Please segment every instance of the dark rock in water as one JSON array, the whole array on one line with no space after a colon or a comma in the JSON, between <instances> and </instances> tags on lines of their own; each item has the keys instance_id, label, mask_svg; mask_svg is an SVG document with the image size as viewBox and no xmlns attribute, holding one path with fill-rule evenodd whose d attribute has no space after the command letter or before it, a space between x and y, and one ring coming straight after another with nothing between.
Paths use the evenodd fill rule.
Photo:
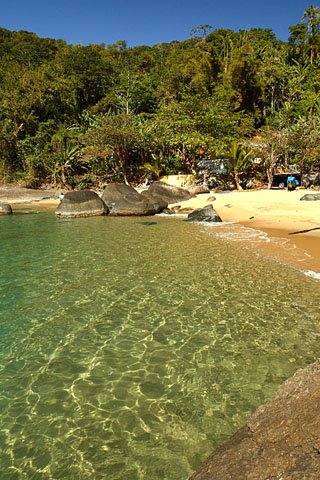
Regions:
<instances>
[{"instance_id":1,"label":"dark rock in water","mask_svg":"<svg viewBox=\"0 0 320 480\"><path fill-rule=\"evenodd\" d=\"M108 213L108 210L106 206L99 196L95 192L88 190L83 190L79 191L74 191L66 193L63 198L55 213L57 216L70 218L77 217L84 217L104 215Z\"/></svg>"},{"instance_id":2,"label":"dark rock in water","mask_svg":"<svg viewBox=\"0 0 320 480\"><path fill-rule=\"evenodd\" d=\"M110 183L106 187L102 195L102 199L109 209L111 216L139 216L154 215L159 207L159 205L155 206L155 201L152 201L147 197L140 194L132 187L126 184Z\"/></svg>"},{"instance_id":3,"label":"dark rock in water","mask_svg":"<svg viewBox=\"0 0 320 480\"><path fill-rule=\"evenodd\" d=\"M148 190L152 195L158 197L156 198L161 198L169 204L178 202L188 200L194 196L187 190L183 188L170 185L160 181L156 181L151 184Z\"/></svg>"},{"instance_id":4,"label":"dark rock in water","mask_svg":"<svg viewBox=\"0 0 320 480\"><path fill-rule=\"evenodd\" d=\"M200 208L195 210L191 213L189 214L187 219L188 221L205 222L222 222L222 220L215 210L213 209L212 205L208 205L203 208Z\"/></svg>"},{"instance_id":5,"label":"dark rock in water","mask_svg":"<svg viewBox=\"0 0 320 480\"><path fill-rule=\"evenodd\" d=\"M11 215L12 213L12 209L10 204L4 203L0 203L0 215Z\"/></svg>"},{"instance_id":6,"label":"dark rock in water","mask_svg":"<svg viewBox=\"0 0 320 480\"><path fill-rule=\"evenodd\" d=\"M320 200L320 194L305 194L304 196L300 198L300 201L315 201Z\"/></svg>"},{"instance_id":7,"label":"dark rock in water","mask_svg":"<svg viewBox=\"0 0 320 480\"><path fill-rule=\"evenodd\" d=\"M207 201L212 201L210 202L216 201L216 197L214 196L212 196L208 198Z\"/></svg>"},{"instance_id":8,"label":"dark rock in water","mask_svg":"<svg viewBox=\"0 0 320 480\"><path fill-rule=\"evenodd\" d=\"M204 184L201 184L197 185L193 185L189 187L188 186L188 190L192 195L205 194L210 193L210 189L209 189L208 185Z\"/></svg>"},{"instance_id":9,"label":"dark rock in water","mask_svg":"<svg viewBox=\"0 0 320 480\"><path fill-rule=\"evenodd\" d=\"M272 479L295 480L318 480L320 476L320 418L319 414L320 400L320 362L318 361L305 368L297 371L295 375L285 382L271 402L260 407L243 428L234 435L228 442L217 449L189 480L267 480Z\"/></svg>"},{"instance_id":10,"label":"dark rock in water","mask_svg":"<svg viewBox=\"0 0 320 480\"><path fill-rule=\"evenodd\" d=\"M160 213L165 209L168 207L168 202L162 198L162 197L155 194L151 194L153 193L148 190L146 190L141 192L141 196L142 196L147 199L147 201L152 203L155 209L155 213Z\"/></svg>"}]
</instances>

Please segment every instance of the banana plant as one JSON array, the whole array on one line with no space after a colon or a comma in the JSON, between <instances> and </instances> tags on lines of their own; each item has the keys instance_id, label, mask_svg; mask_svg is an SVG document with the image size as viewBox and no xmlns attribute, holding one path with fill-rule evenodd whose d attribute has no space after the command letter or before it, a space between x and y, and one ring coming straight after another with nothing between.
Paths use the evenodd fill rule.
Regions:
<instances>
[{"instance_id":1,"label":"banana plant","mask_svg":"<svg viewBox=\"0 0 320 480\"><path fill-rule=\"evenodd\" d=\"M51 175L53 184L61 183L64 187L67 182L66 178L67 174L73 171L76 163L80 157L82 153L83 146L78 143L72 128L66 128L62 125L61 127L52 138L53 160L51 167Z\"/></svg>"},{"instance_id":2,"label":"banana plant","mask_svg":"<svg viewBox=\"0 0 320 480\"><path fill-rule=\"evenodd\" d=\"M234 140L231 145L230 149L227 155L228 161L228 168L229 172L232 177L238 191L242 190L241 183L241 178L244 173L249 169L252 164L253 158L253 151L247 148L243 145Z\"/></svg>"}]
</instances>

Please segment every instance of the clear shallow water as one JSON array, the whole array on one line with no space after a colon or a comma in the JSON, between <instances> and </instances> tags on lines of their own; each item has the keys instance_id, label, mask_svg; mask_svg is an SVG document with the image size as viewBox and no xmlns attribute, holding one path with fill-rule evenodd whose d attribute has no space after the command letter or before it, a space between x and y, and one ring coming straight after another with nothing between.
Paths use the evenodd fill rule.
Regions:
<instances>
[{"instance_id":1,"label":"clear shallow water","mask_svg":"<svg viewBox=\"0 0 320 480\"><path fill-rule=\"evenodd\" d=\"M270 398L280 384L298 368L320 356L319 282L262 258L243 248L241 242L228 242L210 235L198 225L188 224L180 219L154 218L93 218L68 221L54 219L53 211L34 215L17 215L0 218L0 479L112 479L185 480L213 449L241 426L256 407Z\"/></svg>"}]
</instances>

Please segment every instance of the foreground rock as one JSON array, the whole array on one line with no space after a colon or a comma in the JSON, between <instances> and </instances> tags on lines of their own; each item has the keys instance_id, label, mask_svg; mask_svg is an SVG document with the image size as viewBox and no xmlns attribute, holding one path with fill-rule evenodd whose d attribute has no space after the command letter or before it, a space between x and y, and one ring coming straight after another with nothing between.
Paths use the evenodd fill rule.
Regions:
<instances>
[{"instance_id":1,"label":"foreground rock","mask_svg":"<svg viewBox=\"0 0 320 480\"><path fill-rule=\"evenodd\" d=\"M4 203L0 203L0 215L11 215L12 213L12 209L10 204Z\"/></svg>"},{"instance_id":2,"label":"foreground rock","mask_svg":"<svg viewBox=\"0 0 320 480\"><path fill-rule=\"evenodd\" d=\"M320 194L305 194L304 196L299 199L302 201L315 201L320 200Z\"/></svg>"},{"instance_id":3,"label":"foreground rock","mask_svg":"<svg viewBox=\"0 0 320 480\"><path fill-rule=\"evenodd\" d=\"M273 400L260 408L249 420L246 426L233 436L230 441L215 451L198 471L189 480L265 480L273 479L290 480L320 480L320 418L319 414L320 402L320 362L318 361L299 371L282 386Z\"/></svg>"},{"instance_id":4,"label":"foreground rock","mask_svg":"<svg viewBox=\"0 0 320 480\"><path fill-rule=\"evenodd\" d=\"M213 208L212 205L208 205L208 206L194 210L193 212L189 214L187 219L188 221L205 222L222 222L221 218Z\"/></svg>"},{"instance_id":5,"label":"foreground rock","mask_svg":"<svg viewBox=\"0 0 320 480\"><path fill-rule=\"evenodd\" d=\"M108 208L111 216L140 216L153 215L158 212L159 204L155 205L155 202L140 194L132 187L125 184L111 183L106 186L101 198Z\"/></svg>"},{"instance_id":6,"label":"foreground rock","mask_svg":"<svg viewBox=\"0 0 320 480\"><path fill-rule=\"evenodd\" d=\"M189 191L183 188L170 185L160 181L156 181L151 184L148 191L151 195L161 199L169 204L176 203L182 201L190 200L193 196Z\"/></svg>"},{"instance_id":7,"label":"foreground rock","mask_svg":"<svg viewBox=\"0 0 320 480\"><path fill-rule=\"evenodd\" d=\"M66 193L60 204L55 212L57 216L62 217L72 218L77 217L84 217L104 215L108 213L108 209L106 207L104 203L101 199L95 192L88 190L84 190L80 191L75 191Z\"/></svg>"}]
</instances>

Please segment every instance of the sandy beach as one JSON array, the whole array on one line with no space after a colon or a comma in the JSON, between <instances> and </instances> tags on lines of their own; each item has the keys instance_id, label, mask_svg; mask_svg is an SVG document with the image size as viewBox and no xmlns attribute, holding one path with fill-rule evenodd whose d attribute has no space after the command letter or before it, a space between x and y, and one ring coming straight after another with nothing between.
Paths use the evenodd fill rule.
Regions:
<instances>
[{"instance_id":1,"label":"sandy beach","mask_svg":"<svg viewBox=\"0 0 320 480\"><path fill-rule=\"evenodd\" d=\"M185 202L180 203L181 207L193 209L200 208L211 203L224 222L234 222L249 228L261 230L268 235L269 242L255 243L255 247L263 251L268 255L295 266L320 272L320 201L300 201L301 197L307 193L315 193L315 191L302 189L291 192L284 190L260 190L234 191L227 193L218 193L203 194ZM209 199L215 197L214 201Z\"/></svg>"},{"instance_id":2,"label":"sandy beach","mask_svg":"<svg viewBox=\"0 0 320 480\"><path fill-rule=\"evenodd\" d=\"M256 229L266 233L269 241L261 242L254 242L253 247L258 249L266 255L301 269L320 272L320 201L300 201L301 197L307 193L315 193L315 191L301 190L290 192L283 190L264 190L234 191L226 193L219 193L201 194L187 201L178 203L181 207L191 210L202 207L211 203L224 222L232 222L251 229ZM0 202L6 202L12 205L13 211L23 208L55 208L59 203L58 195L62 191L58 189L36 190L7 186L0 186ZM215 200L210 199L215 196Z\"/></svg>"}]
</instances>

